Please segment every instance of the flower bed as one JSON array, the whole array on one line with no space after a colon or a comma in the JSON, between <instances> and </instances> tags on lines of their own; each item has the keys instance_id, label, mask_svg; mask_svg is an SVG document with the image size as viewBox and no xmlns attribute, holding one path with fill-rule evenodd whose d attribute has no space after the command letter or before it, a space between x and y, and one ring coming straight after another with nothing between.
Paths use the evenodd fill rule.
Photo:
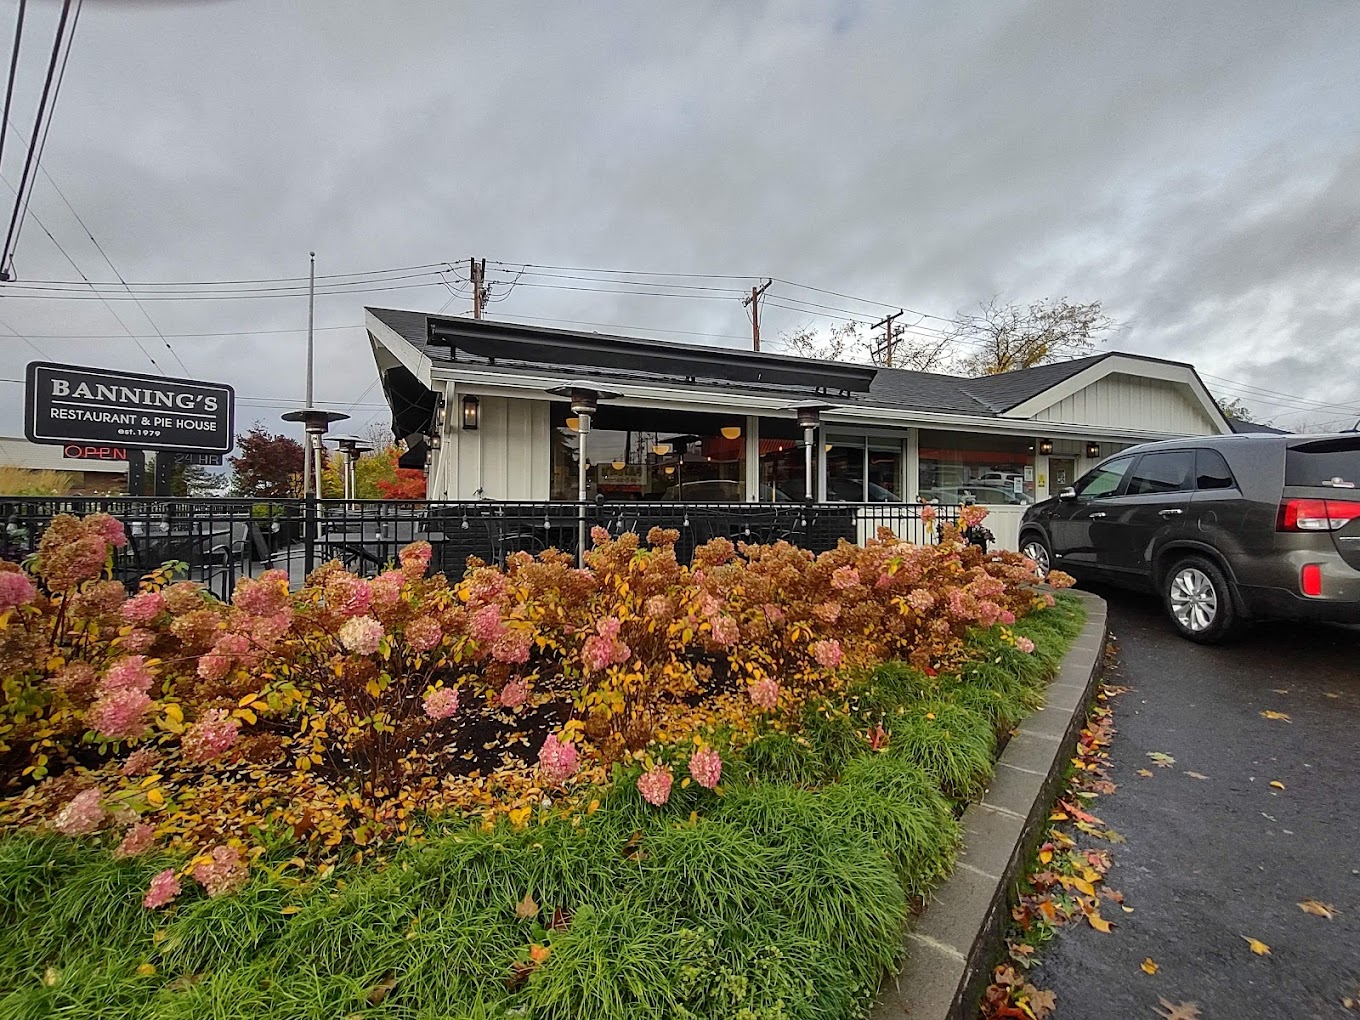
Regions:
<instances>
[{"instance_id":1,"label":"flower bed","mask_svg":"<svg viewBox=\"0 0 1360 1020\"><path fill-rule=\"evenodd\" d=\"M161 573L130 600L97 577L121 531L109 518L55 521L33 567L41 584L12 569L0 571L7 773L22 777L3 807L4 824L24 829L0 842L0 1014L41 1016L62 1009L89 1016L853 1016L896 953L908 904L949 868L957 835L952 800L972 795L989 774L996 738L1031 708L1080 612L1033 589L1031 564L1008 554L986 556L949 534L940 546L909 547L887 537L814 557L785 545L744 549L710 542L688 567L675 562L673 532L599 542L584 571L557 554L513 557L505 571L477 565L457 584L425 576L429 547L404 550L400 567L367 582L327 565L294 593L277 574L242 583L227 606Z\"/></svg>"}]
</instances>

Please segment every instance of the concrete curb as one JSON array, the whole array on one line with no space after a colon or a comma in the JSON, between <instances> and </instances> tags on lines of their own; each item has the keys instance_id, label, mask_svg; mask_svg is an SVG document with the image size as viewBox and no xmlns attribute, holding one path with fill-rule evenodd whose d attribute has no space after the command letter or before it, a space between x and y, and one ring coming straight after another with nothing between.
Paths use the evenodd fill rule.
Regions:
<instances>
[{"instance_id":1,"label":"concrete curb","mask_svg":"<svg viewBox=\"0 0 1360 1020\"><path fill-rule=\"evenodd\" d=\"M964 842L953 875L935 889L929 903L905 937L905 962L899 974L883 983L872 1020L971 1020L993 963L999 956L1011 889L1046 822L1050 806L1059 789L1067 763L1072 756L1100 674L1107 637L1106 601L1087 592L1073 591L1084 602L1087 616L1083 629L1069 650L1047 692L1045 705L1021 724L1000 755L990 789L963 814Z\"/></svg>"}]
</instances>

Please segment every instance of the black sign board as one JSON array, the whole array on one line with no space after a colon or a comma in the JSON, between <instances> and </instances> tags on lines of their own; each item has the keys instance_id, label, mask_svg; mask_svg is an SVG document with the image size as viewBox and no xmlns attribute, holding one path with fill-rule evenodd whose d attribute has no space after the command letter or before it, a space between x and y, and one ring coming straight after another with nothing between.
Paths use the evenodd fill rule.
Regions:
<instances>
[{"instance_id":1,"label":"black sign board","mask_svg":"<svg viewBox=\"0 0 1360 1020\"><path fill-rule=\"evenodd\" d=\"M234 392L231 386L91 368L36 362L28 364L25 415L25 435L32 442L58 444L106 444L129 448L220 454L229 453L234 445Z\"/></svg>"}]
</instances>

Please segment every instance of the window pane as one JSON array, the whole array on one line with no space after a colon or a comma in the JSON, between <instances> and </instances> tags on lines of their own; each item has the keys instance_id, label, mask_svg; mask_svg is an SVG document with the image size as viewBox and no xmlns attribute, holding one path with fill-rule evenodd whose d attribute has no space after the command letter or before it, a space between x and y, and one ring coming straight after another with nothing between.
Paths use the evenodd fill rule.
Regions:
<instances>
[{"instance_id":1,"label":"window pane","mask_svg":"<svg viewBox=\"0 0 1360 1020\"><path fill-rule=\"evenodd\" d=\"M1131 459L1123 459L1105 464L1089 472L1077 482L1075 488L1080 497L1095 498L1112 495L1119 487L1131 463Z\"/></svg>"},{"instance_id":2,"label":"window pane","mask_svg":"<svg viewBox=\"0 0 1360 1020\"><path fill-rule=\"evenodd\" d=\"M1128 495L1190 491L1195 463L1194 451L1179 451L1175 452L1147 454L1140 459L1126 491Z\"/></svg>"},{"instance_id":3,"label":"window pane","mask_svg":"<svg viewBox=\"0 0 1360 1020\"><path fill-rule=\"evenodd\" d=\"M826 451L827 497L829 501L864 502L864 447L862 443L852 445L839 443L830 444Z\"/></svg>"},{"instance_id":4,"label":"window pane","mask_svg":"<svg viewBox=\"0 0 1360 1020\"><path fill-rule=\"evenodd\" d=\"M1232 488L1235 483L1229 467L1221 455L1216 450L1203 449L1196 451L1196 489L1207 490Z\"/></svg>"},{"instance_id":5,"label":"window pane","mask_svg":"<svg viewBox=\"0 0 1360 1020\"><path fill-rule=\"evenodd\" d=\"M970 498L983 504L1026 504L1034 501L1034 454L1031 441L1025 438L937 430L921 430L920 437L919 498L947 504L961 503Z\"/></svg>"},{"instance_id":6,"label":"window pane","mask_svg":"<svg viewBox=\"0 0 1360 1020\"><path fill-rule=\"evenodd\" d=\"M873 502L888 502L901 501L904 497L902 490L902 457L900 449L891 451L870 449L869 454L868 477L868 501Z\"/></svg>"},{"instance_id":7,"label":"window pane","mask_svg":"<svg viewBox=\"0 0 1360 1020\"><path fill-rule=\"evenodd\" d=\"M1360 437L1352 438L1347 438L1312 441L1287 449L1285 457L1285 485L1296 486L1329 487L1355 489L1360 483Z\"/></svg>"}]
</instances>

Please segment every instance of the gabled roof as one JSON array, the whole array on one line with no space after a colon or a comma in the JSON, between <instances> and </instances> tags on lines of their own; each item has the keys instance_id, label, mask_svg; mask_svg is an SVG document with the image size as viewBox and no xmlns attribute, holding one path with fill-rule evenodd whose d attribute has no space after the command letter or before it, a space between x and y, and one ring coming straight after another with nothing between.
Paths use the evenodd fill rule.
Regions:
<instances>
[{"instance_id":1,"label":"gabled roof","mask_svg":"<svg viewBox=\"0 0 1360 1020\"><path fill-rule=\"evenodd\" d=\"M557 349L549 369L554 376L617 384L658 382L671 386L768 396L786 394L798 400L798 386L753 382L749 378L723 379L720 372L723 351L749 364L767 362L787 378L790 365L804 367L811 379L820 369L844 371L845 364L779 355L582 333L498 321L496 333L516 337L522 350L531 351L536 337ZM1112 358L1111 371L1128 361L1143 362L1185 371L1194 381L1192 388L1202 390L1192 365L1118 352L1107 353L977 378L868 366L855 367L873 373L866 392L842 392L833 398L839 406L922 410L980 417L1001 417L1082 375ZM486 360L456 355L448 343L431 343L431 333L486 332L484 321L469 327L476 320L389 309L367 308L367 312L406 342L433 365L452 366L472 374L487 366ZM684 378L668 373L606 367L595 354L612 342L633 351L639 343L673 356L699 350L710 367ZM493 366L497 375L544 375L545 362L496 358ZM576 337L592 348L591 362L574 365L561 359L562 341Z\"/></svg>"},{"instance_id":2,"label":"gabled roof","mask_svg":"<svg viewBox=\"0 0 1360 1020\"><path fill-rule=\"evenodd\" d=\"M1271 426L1229 417L1228 422L1234 434L1267 434L1284 435L1289 434L1287 430L1281 429Z\"/></svg>"}]
</instances>

